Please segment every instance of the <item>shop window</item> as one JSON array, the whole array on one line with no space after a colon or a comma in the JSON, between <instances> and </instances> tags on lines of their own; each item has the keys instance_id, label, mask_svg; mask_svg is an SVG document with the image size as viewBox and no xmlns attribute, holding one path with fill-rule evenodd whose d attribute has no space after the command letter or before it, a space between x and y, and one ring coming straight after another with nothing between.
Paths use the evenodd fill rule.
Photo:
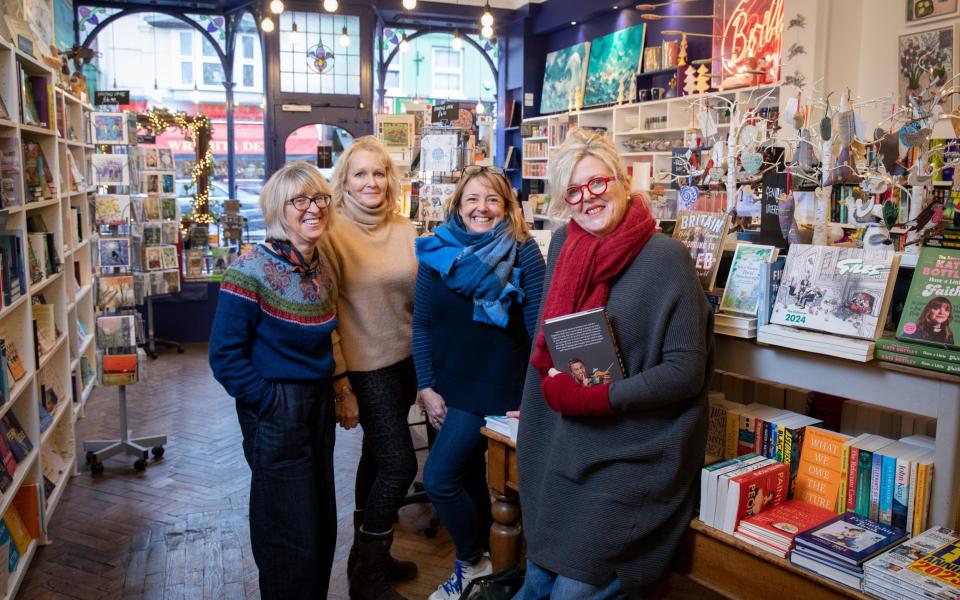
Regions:
<instances>
[{"instance_id":1,"label":"shop window","mask_svg":"<svg viewBox=\"0 0 960 600\"><path fill-rule=\"evenodd\" d=\"M353 136L346 130L336 126L321 124L310 124L299 128L291 133L287 138L284 145L286 162L301 160L316 164L318 159L318 150L323 147L326 155L329 148L330 166L321 166L320 171L329 179L332 175L332 165L335 164L342 152L352 144Z\"/></svg>"},{"instance_id":2,"label":"shop window","mask_svg":"<svg viewBox=\"0 0 960 600\"><path fill-rule=\"evenodd\" d=\"M438 98L463 97L462 77L462 50L453 50L452 48L434 47L432 50L433 54L432 69L432 95Z\"/></svg>"},{"instance_id":3,"label":"shop window","mask_svg":"<svg viewBox=\"0 0 960 600\"><path fill-rule=\"evenodd\" d=\"M360 95L360 49L365 41L360 39L359 17L311 12L286 11L280 17L280 91L286 93ZM343 27L347 28L351 44L345 48L339 44L339 40ZM292 31L294 22L297 26L297 31Z\"/></svg>"},{"instance_id":4,"label":"shop window","mask_svg":"<svg viewBox=\"0 0 960 600\"><path fill-rule=\"evenodd\" d=\"M261 91L262 69L262 61L259 55L259 44L254 43L255 39L253 35L242 34L238 37L237 46L238 50L234 55L234 80L239 90Z\"/></svg>"},{"instance_id":5,"label":"shop window","mask_svg":"<svg viewBox=\"0 0 960 600\"><path fill-rule=\"evenodd\" d=\"M387 96L400 96L404 95L403 90L402 61L400 57L396 56L388 67L384 82L384 86Z\"/></svg>"}]
</instances>

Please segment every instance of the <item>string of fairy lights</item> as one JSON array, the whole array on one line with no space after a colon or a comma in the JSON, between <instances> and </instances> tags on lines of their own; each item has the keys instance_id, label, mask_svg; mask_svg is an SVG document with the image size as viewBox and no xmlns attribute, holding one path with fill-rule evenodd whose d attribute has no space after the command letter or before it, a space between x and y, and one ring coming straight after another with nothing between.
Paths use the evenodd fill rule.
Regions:
<instances>
[{"instance_id":1,"label":"string of fairy lights","mask_svg":"<svg viewBox=\"0 0 960 600\"><path fill-rule=\"evenodd\" d=\"M212 127L210 119L204 113L191 116L183 112L172 113L164 108L154 108L141 113L149 122L148 128L152 130L155 135L161 135L171 126L176 128L183 132L185 138L193 140L195 144L205 135L208 141L212 133ZM214 217L208 210L209 192L209 183L202 190L197 184L201 175L210 173L214 164L213 153L208 143L204 156L197 159L190 172L191 181L192 185L197 186L193 202L193 221L199 224L208 224L214 222Z\"/></svg>"}]
</instances>

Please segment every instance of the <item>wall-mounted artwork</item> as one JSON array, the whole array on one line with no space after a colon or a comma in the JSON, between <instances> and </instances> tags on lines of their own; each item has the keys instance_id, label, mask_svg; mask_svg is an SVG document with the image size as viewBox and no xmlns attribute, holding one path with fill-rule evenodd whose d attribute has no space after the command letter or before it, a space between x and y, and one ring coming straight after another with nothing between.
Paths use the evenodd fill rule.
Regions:
<instances>
[{"instance_id":1,"label":"wall-mounted artwork","mask_svg":"<svg viewBox=\"0 0 960 600\"><path fill-rule=\"evenodd\" d=\"M906 8L906 20L908 24L924 24L931 21L954 16L957 14L958 4L958 0L905 0Z\"/></svg>"},{"instance_id":2,"label":"wall-mounted artwork","mask_svg":"<svg viewBox=\"0 0 960 600\"><path fill-rule=\"evenodd\" d=\"M583 91L586 75L591 43L584 42L567 48L548 53L545 64L543 85L541 94L540 113L545 114L570 110L577 105L577 95Z\"/></svg>"},{"instance_id":3,"label":"wall-mounted artwork","mask_svg":"<svg viewBox=\"0 0 960 600\"><path fill-rule=\"evenodd\" d=\"M590 106L614 103L621 99L626 102L631 99L631 91L635 86L635 75L639 72L642 53L644 45L645 26L641 24L600 37L591 42L583 106Z\"/></svg>"},{"instance_id":4,"label":"wall-mounted artwork","mask_svg":"<svg viewBox=\"0 0 960 600\"><path fill-rule=\"evenodd\" d=\"M898 86L900 103L905 103L909 95L920 93L929 85L940 86L951 78L955 71L955 49L956 34L954 26L948 26L943 28L900 36L898 56Z\"/></svg>"}]
</instances>

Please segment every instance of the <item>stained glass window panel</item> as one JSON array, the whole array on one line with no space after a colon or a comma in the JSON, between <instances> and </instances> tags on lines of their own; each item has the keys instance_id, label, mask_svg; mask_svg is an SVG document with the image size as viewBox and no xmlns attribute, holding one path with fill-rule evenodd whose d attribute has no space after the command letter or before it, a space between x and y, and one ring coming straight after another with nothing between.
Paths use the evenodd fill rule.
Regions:
<instances>
[{"instance_id":1,"label":"stained glass window panel","mask_svg":"<svg viewBox=\"0 0 960 600\"><path fill-rule=\"evenodd\" d=\"M360 50L362 43L359 33L359 18L355 16L323 14L313 12L285 11L280 18L280 52L281 92L323 94L360 95ZM350 37L350 45L346 49L338 42L344 26Z\"/></svg>"}]
</instances>

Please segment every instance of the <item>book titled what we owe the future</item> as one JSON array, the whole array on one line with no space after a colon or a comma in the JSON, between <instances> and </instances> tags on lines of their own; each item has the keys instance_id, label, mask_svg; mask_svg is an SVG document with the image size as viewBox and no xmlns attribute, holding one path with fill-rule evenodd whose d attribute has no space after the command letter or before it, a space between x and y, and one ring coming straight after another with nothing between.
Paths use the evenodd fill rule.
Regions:
<instances>
[{"instance_id":1,"label":"book titled what we owe the future","mask_svg":"<svg viewBox=\"0 0 960 600\"><path fill-rule=\"evenodd\" d=\"M623 379L626 374L606 310L601 307L544 320L543 332L555 368L566 372L583 385L592 386Z\"/></svg>"}]
</instances>

